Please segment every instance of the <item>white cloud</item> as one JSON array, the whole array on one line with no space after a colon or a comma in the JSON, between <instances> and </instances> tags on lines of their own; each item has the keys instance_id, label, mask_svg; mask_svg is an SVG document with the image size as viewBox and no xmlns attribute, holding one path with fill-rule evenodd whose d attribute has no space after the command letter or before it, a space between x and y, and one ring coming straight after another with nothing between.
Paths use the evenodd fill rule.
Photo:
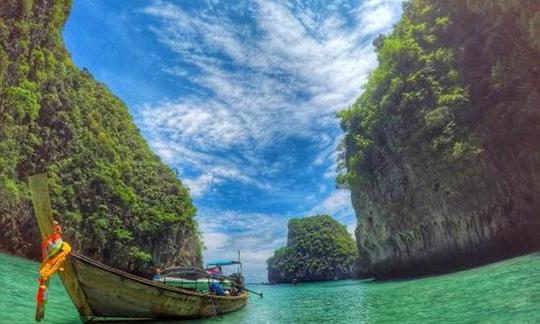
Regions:
<instances>
[{"instance_id":1,"label":"white cloud","mask_svg":"<svg viewBox=\"0 0 540 324\"><path fill-rule=\"evenodd\" d=\"M216 148L225 149L244 143L248 139L248 135L238 118L234 113L217 104L211 105L207 103L199 103L195 101L189 104L164 102L157 107L143 107L140 113L143 122L142 126L151 131L154 136L161 138L166 138L175 142L190 142L194 146L204 151L209 151Z\"/></svg>"},{"instance_id":2,"label":"white cloud","mask_svg":"<svg viewBox=\"0 0 540 324\"><path fill-rule=\"evenodd\" d=\"M347 230L353 238L354 239L356 240L355 232L356 228L356 223L352 223L348 225L347 226Z\"/></svg>"},{"instance_id":3,"label":"white cloud","mask_svg":"<svg viewBox=\"0 0 540 324\"><path fill-rule=\"evenodd\" d=\"M238 4L234 10L243 12L253 18L255 24L247 25L232 21L224 10L214 10L212 6L197 12L190 12L178 5L163 1L154 1L142 11L159 22L151 27L160 42L176 53L183 64L170 61L162 69L180 78L187 78L201 89L212 94L205 97L182 97L173 101L148 104L140 109L139 124L149 137L156 152L166 161L190 167L200 174L199 178L190 180L192 191L202 195L220 181L209 181L212 177L205 172L208 167L228 168L241 162L243 176L265 182L263 170L269 167L269 174L279 172L279 165L270 166L265 159L265 152L279 139L298 137L313 139L324 133L332 143L338 131L334 112L350 105L358 95L368 73L377 63L371 44L371 38L389 29L399 13L401 1L377 0L367 1L347 18L347 4L342 2L328 8L328 12L315 12L309 6L300 4L296 7L280 2L261 0L249 5ZM325 178L335 177L333 147L325 145L323 152L314 159L314 165L329 165ZM236 153L215 158L216 152L222 153L234 149ZM230 176L227 181L240 179Z\"/></svg>"},{"instance_id":4,"label":"white cloud","mask_svg":"<svg viewBox=\"0 0 540 324\"><path fill-rule=\"evenodd\" d=\"M207 209L202 209L198 217L199 226L203 234L203 239L206 249L204 253L205 260L220 258L236 258L237 249L241 251L241 256L247 280L251 282L260 282L266 280L266 260L273 255L274 250L286 244L287 219L279 215L255 213L244 213L230 210L222 211Z\"/></svg>"},{"instance_id":5,"label":"white cloud","mask_svg":"<svg viewBox=\"0 0 540 324\"><path fill-rule=\"evenodd\" d=\"M396 7L401 5L403 1L399 0L371 0L366 2L358 9L359 21L361 22L362 30L362 34L364 35L385 33L394 22L398 20L400 12Z\"/></svg>"},{"instance_id":6,"label":"white cloud","mask_svg":"<svg viewBox=\"0 0 540 324\"><path fill-rule=\"evenodd\" d=\"M192 197L196 198L201 196L205 194L210 188L213 183L220 180L216 179L213 174L204 173L197 178L193 179L184 179L183 181L186 186L190 189L190 193Z\"/></svg>"},{"instance_id":7,"label":"white cloud","mask_svg":"<svg viewBox=\"0 0 540 324\"><path fill-rule=\"evenodd\" d=\"M310 7L311 2L295 2L256 0L252 2L227 2L216 7L210 2L195 12L169 1L152 1L142 12L155 21L150 28L161 44L177 55L172 59L163 58L164 65L159 67L178 82L193 84L193 93L160 102L151 102L138 108L137 121L153 148L167 163L181 167L182 178L191 191L192 196L201 198L218 184L233 182L275 193L276 200L291 200L307 206L303 215L330 214L352 231L356 222L348 191L329 189L336 174L336 148L340 134L335 112L353 103L369 73L377 64L371 43L374 37L389 30L401 11L401 0L366 0L359 8L354 8L346 1L334 1L322 11ZM234 257L237 249L241 249L248 281L266 280L265 261L275 249L286 244L287 211L280 215L207 209L201 208L198 219L206 247L205 258ZM299 158L309 159L306 171L323 170L310 193L298 192L297 187L307 185L287 176ZM312 148L310 154L299 156L294 147L281 147L278 158L267 157L276 155L275 148L291 139L300 139ZM232 20L229 15L230 11L248 18L246 23ZM321 194L325 198L316 203Z\"/></svg>"},{"instance_id":8,"label":"white cloud","mask_svg":"<svg viewBox=\"0 0 540 324\"><path fill-rule=\"evenodd\" d=\"M224 182L224 181L231 180L247 184L259 188L268 189L268 185L258 181L255 179L247 176L239 169L232 165L227 167L210 167L198 177L193 179L187 178L183 179L184 184L189 188L192 197L199 197L203 195L211 189L212 185Z\"/></svg>"},{"instance_id":9,"label":"white cloud","mask_svg":"<svg viewBox=\"0 0 540 324\"><path fill-rule=\"evenodd\" d=\"M309 214L327 214L335 216L339 218L350 215L354 215L351 203L350 196L350 191L343 189L339 189L334 191L330 194L321 202L312 208Z\"/></svg>"},{"instance_id":10,"label":"white cloud","mask_svg":"<svg viewBox=\"0 0 540 324\"><path fill-rule=\"evenodd\" d=\"M205 247L208 251L219 251L228 248L231 241L230 235L224 233L218 232L207 232L203 231L203 240Z\"/></svg>"}]
</instances>

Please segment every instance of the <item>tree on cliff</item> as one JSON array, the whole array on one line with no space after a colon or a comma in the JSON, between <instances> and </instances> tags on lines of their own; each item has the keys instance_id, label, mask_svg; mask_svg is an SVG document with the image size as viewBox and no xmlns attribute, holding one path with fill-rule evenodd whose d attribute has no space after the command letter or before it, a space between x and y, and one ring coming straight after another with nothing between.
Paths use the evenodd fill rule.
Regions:
<instances>
[{"instance_id":1,"label":"tree on cliff","mask_svg":"<svg viewBox=\"0 0 540 324\"><path fill-rule=\"evenodd\" d=\"M95 81L87 70L80 71L72 62L63 45L61 30L71 8L71 0L25 0L21 1L8 0L0 2L0 225L0 249L17 254L36 257L39 251L36 227L31 208L26 180L29 175L38 172L48 172L55 216L64 227L66 238L85 254L122 269L133 271L146 271L155 263L199 264L201 260L199 236L194 216L196 211L186 188L176 179L175 175L150 149L135 125L125 105L102 84Z\"/></svg>"},{"instance_id":2,"label":"tree on cliff","mask_svg":"<svg viewBox=\"0 0 540 324\"><path fill-rule=\"evenodd\" d=\"M269 282L290 282L294 279L301 281L312 281L351 278L353 274L353 268L356 257L356 249L355 244L345 226L340 224L328 215L321 215L297 219L291 219L288 224L288 237L287 246L276 250L274 256L267 260Z\"/></svg>"},{"instance_id":3,"label":"tree on cliff","mask_svg":"<svg viewBox=\"0 0 540 324\"><path fill-rule=\"evenodd\" d=\"M481 1L412 0L405 3L403 16L391 34L379 37L375 42L379 65L371 74L363 92L354 105L339 114L346 135L341 146L341 172L338 182L351 188L354 206L359 216L358 244L362 269L368 274L396 274L443 271L533 250L540 247L540 241L536 233L540 228L540 204L536 198L540 192L540 184L536 180L540 175L540 128L540 2L533 0ZM473 261L469 256L473 250L476 257Z\"/></svg>"}]
</instances>

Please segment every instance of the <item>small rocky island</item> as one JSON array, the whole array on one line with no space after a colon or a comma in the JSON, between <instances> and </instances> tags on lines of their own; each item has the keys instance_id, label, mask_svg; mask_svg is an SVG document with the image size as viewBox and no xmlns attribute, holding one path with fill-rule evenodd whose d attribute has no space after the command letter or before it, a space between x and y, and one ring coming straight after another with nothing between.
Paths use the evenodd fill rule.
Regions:
<instances>
[{"instance_id":1,"label":"small rocky island","mask_svg":"<svg viewBox=\"0 0 540 324\"><path fill-rule=\"evenodd\" d=\"M287 245L275 251L275 255L267 260L268 268L268 279L270 283L281 283L318 281L353 278L355 272L354 267L357 256L355 243L345 226L339 223L330 216L326 215L320 215L297 219L291 219L288 224L288 236Z\"/></svg>"}]
</instances>

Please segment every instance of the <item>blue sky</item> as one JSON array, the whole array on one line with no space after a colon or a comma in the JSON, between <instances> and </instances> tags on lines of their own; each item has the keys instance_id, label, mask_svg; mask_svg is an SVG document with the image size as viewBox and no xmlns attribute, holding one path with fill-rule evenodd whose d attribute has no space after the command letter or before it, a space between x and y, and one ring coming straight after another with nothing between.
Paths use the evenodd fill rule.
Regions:
<instances>
[{"instance_id":1,"label":"blue sky","mask_svg":"<svg viewBox=\"0 0 540 324\"><path fill-rule=\"evenodd\" d=\"M143 135L163 161L178 171L179 177L189 188L198 210L197 217L205 245L204 258L234 257L237 249L242 251L245 275L248 281L257 282L266 280L265 261L275 249L286 244L286 223L289 218L322 213L330 214L352 231L356 222L348 191L335 189L336 147L342 135L334 112L354 103L369 72L377 65L372 46L373 37L389 31L401 13L401 0L333 1L276 1L264 0L242 1L140 1L76 0L64 31L65 43L77 66L86 68L126 103Z\"/></svg>"}]
</instances>

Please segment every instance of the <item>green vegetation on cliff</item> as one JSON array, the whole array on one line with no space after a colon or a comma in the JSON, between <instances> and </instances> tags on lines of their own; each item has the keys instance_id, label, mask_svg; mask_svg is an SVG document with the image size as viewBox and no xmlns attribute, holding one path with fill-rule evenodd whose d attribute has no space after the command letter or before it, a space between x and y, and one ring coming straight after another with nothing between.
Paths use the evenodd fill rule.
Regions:
<instances>
[{"instance_id":1,"label":"green vegetation on cliff","mask_svg":"<svg viewBox=\"0 0 540 324\"><path fill-rule=\"evenodd\" d=\"M321 215L297 219L291 219L288 224L288 237L287 246L276 250L274 256L267 260L268 268L268 281L276 283L290 282L294 279L301 281L316 281L349 278L353 277L353 268L357 253L354 241L347 231L345 226L340 224L328 215Z\"/></svg>"},{"instance_id":2,"label":"green vegetation on cliff","mask_svg":"<svg viewBox=\"0 0 540 324\"><path fill-rule=\"evenodd\" d=\"M357 239L362 270L367 274L396 275L449 270L540 248L537 232L540 228L540 202L536 198L540 192L540 127L540 2L535 0L475 1L412 0L405 3L403 17L390 35L380 37L374 42L378 55L379 65L371 74L362 94L354 105L340 113L341 123L346 135L341 147L341 172L338 182L351 188L353 205L358 215Z\"/></svg>"},{"instance_id":3,"label":"green vegetation on cliff","mask_svg":"<svg viewBox=\"0 0 540 324\"><path fill-rule=\"evenodd\" d=\"M35 258L39 253L37 233L26 182L27 176L39 172L48 172L55 216L63 225L66 239L87 255L103 260L113 266L132 271L147 271L152 265L166 263L187 264L199 264L201 260L199 237L194 215L196 211L187 190L176 178L174 172L162 163L145 142L123 103L108 90L106 86L95 81L87 70L80 71L72 62L63 45L61 30L71 7L70 0L8 0L0 2L0 228L0 249Z\"/></svg>"}]
</instances>

